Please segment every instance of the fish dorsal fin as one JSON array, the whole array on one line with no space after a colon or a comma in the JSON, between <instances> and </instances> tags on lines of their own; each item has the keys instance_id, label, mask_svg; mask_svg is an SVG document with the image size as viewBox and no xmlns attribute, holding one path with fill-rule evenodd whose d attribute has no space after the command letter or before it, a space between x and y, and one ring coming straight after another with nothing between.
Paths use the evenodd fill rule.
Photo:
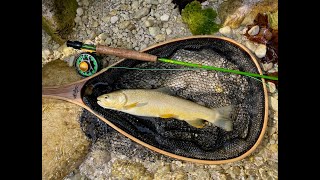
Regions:
<instances>
[{"instance_id":1,"label":"fish dorsal fin","mask_svg":"<svg viewBox=\"0 0 320 180\"><path fill-rule=\"evenodd\" d=\"M171 91L169 87L160 87L162 88L153 89L151 90L158 92L173 96L176 94L172 91Z\"/></svg>"}]
</instances>

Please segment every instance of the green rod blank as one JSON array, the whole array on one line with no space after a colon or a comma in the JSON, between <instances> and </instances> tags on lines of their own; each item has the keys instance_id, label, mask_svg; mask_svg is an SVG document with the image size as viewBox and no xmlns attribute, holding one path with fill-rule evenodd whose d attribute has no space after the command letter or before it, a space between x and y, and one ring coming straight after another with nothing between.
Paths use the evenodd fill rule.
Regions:
<instances>
[{"instance_id":1,"label":"green rod blank","mask_svg":"<svg viewBox=\"0 0 320 180\"><path fill-rule=\"evenodd\" d=\"M278 77L269 76L252 73L235 70L230 69L220 68L212 66L208 66L199 64L184 62L176 60L163 58L158 58L158 61L168 63L180 65L192 67L205 69L210 70L214 70L223 72L227 72L237 74L249 76L253 77L257 77L267 79L274 80L278 80Z\"/></svg>"}]
</instances>

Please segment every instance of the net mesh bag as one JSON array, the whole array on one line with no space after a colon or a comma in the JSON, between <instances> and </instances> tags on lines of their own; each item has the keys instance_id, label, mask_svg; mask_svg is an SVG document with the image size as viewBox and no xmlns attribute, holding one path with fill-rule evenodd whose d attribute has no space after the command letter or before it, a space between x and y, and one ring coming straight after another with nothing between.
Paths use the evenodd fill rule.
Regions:
<instances>
[{"instance_id":1,"label":"net mesh bag","mask_svg":"<svg viewBox=\"0 0 320 180\"><path fill-rule=\"evenodd\" d=\"M250 149L256 142L262 130L265 107L263 86L261 82L249 77L245 76L221 72L197 69L198 70L147 70L111 69L89 80L85 85L82 92L84 103L97 113L127 133L152 146L171 153L190 158L204 160L225 160L240 156ZM175 96L189 100L209 108L217 108L230 105L234 106L232 114L233 131L225 131L208 122L204 128L196 128L183 121L172 118L165 120L161 118L136 116L121 112L102 108L97 103L97 96L121 89L157 89L165 88L170 90ZM236 45L224 40L213 38L195 38L172 42L148 50L145 52L161 57L174 59L182 61L249 72L258 73L258 69L248 54ZM144 62L130 59L126 59L115 66L145 69L187 69L183 66L159 62ZM83 127L91 119L87 115L79 117ZM84 129L85 133L90 137L90 133ZM97 127L104 125L100 123L96 128L104 130Z\"/></svg>"}]
</instances>

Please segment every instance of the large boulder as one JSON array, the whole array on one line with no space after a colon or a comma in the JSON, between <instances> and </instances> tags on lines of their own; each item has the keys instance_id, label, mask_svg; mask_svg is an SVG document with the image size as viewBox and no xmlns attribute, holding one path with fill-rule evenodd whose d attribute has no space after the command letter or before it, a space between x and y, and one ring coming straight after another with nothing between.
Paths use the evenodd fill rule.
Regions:
<instances>
[{"instance_id":1,"label":"large boulder","mask_svg":"<svg viewBox=\"0 0 320 180\"><path fill-rule=\"evenodd\" d=\"M257 14L260 13L273 12L277 11L278 7L278 0L228 0L221 3L217 10L218 11L218 15L223 25L224 26L228 26L234 29L238 28L241 25L247 25L252 24Z\"/></svg>"},{"instance_id":2,"label":"large boulder","mask_svg":"<svg viewBox=\"0 0 320 180\"><path fill-rule=\"evenodd\" d=\"M46 98L42 98L42 180L60 180L78 167L86 156L90 146L90 142L82 131L78 120L79 114L83 111L80 106L61 100ZM64 62L61 60L55 60L48 63L42 68L42 86L55 86L77 81L82 78L75 72L74 68L70 67Z\"/></svg>"}]
</instances>

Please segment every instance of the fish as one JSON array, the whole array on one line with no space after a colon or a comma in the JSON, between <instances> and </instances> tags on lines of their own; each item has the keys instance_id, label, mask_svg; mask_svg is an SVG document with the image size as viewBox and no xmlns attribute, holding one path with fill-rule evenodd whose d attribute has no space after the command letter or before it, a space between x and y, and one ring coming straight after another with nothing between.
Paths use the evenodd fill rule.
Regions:
<instances>
[{"instance_id":1,"label":"fish","mask_svg":"<svg viewBox=\"0 0 320 180\"><path fill-rule=\"evenodd\" d=\"M232 131L233 126L231 118L232 109L232 105L222 107L218 108L209 108L198 104L189 100L174 96L167 92L162 89L125 89L123 90L118 90L105 94L101 95L97 97L97 104L102 107L106 109L116 110L133 115L149 117L172 118L179 120L185 121L190 125L197 128L203 128L206 121L211 123L216 126L225 130L226 131Z\"/></svg>"}]
</instances>

